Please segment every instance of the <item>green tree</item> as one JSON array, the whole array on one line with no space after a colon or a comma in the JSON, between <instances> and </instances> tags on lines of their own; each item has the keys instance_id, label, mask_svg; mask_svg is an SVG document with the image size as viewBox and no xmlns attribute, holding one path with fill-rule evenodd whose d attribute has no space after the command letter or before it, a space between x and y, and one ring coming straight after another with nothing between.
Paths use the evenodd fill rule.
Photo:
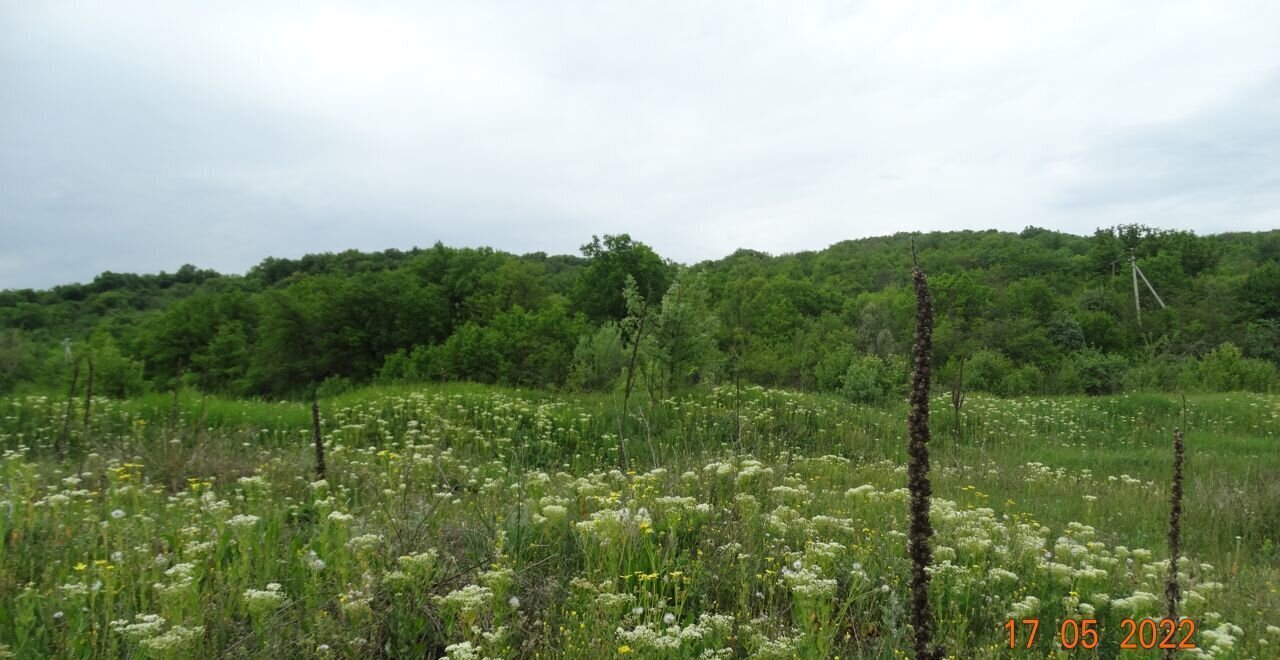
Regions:
<instances>
[{"instance_id":1,"label":"green tree","mask_svg":"<svg viewBox=\"0 0 1280 660\"><path fill-rule=\"evenodd\" d=\"M1084 393L1091 395L1103 395L1118 392L1122 385L1124 374L1129 364L1123 356L1104 353L1095 349L1086 349L1072 355L1070 359L1071 368Z\"/></svg>"},{"instance_id":2,"label":"green tree","mask_svg":"<svg viewBox=\"0 0 1280 660\"><path fill-rule=\"evenodd\" d=\"M145 385L142 362L131 359L122 353L112 336L104 332L96 332L91 338L86 351L92 358L94 366L94 383L93 390L95 394L119 398L126 398L142 393L145 389Z\"/></svg>"},{"instance_id":3,"label":"green tree","mask_svg":"<svg viewBox=\"0 0 1280 660\"><path fill-rule=\"evenodd\" d=\"M620 320L626 315L627 309L622 294L628 276L633 277L641 295L650 300L657 300L670 284L672 268L648 246L631 238L628 234L594 236L591 241L581 247L582 254L589 259L588 265L578 278L573 297L577 309L583 311L591 321L599 323L608 320Z\"/></svg>"},{"instance_id":4,"label":"green tree","mask_svg":"<svg viewBox=\"0 0 1280 660\"><path fill-rule=\"evenodd\" d=\"M568 384L575 389L590 390L603 390L616 380L626 366L627 358L621 329L617 323L610 321L599 327L595 332L581 336L575 348L573 363Z\"/></svg>"},{"instance_id":5,"label":"green tree","mask_svg":"<svg viewBox=\"0 0 1280 660\"><path fill-rule=\"evenodd\" d=\"M715 337L718 327L718 320L711 310L705 281L701 275L681 270L663 298L659 309L653 320L652 342L648 357L655 365L662 390L713 379L721 358Z\"/></svg>"},{"instance_id":6,"label":"green tree","mask_svg":"<svg viewBox=\"0 0 1280 660\"><path fill-rule=\"evenodd\" d=\"M1200 386L1208 390L1218 392L1243 391L1267 392L1274 388L1277 382L1277 368L1272 364L1261 360L1246 358L1236 346L1228 342L1224 343L1203 357L1198 366L1197 375Z\"/></svg>"},{"instance_id":7,"label":"green tree","mask_svg":"<svg viewBox=\"0 0 1280 660\"><path fill-rule=\"evenodd\" d=\"M201 374L200 381L205 389L239 395L247 394L249 386L248 376L252 353L245 324L237 320L231 320L222 324L204 349L195 355L191 366Z\"/></svg>"},{"instance_id":8,"label":"green tree","mask_svg":"<svg viewBox=\"0 0 1280 660\"><path fill-rule=\"evenodd\" d=\"M150 319L143 327L141 333L141 345L148 375L166 386L180 368L186 368L191 365L193 356L205 348L215 335L227 310L220 309L219 296L211 293L201 292L178 301L171 305L161 314Z\"/></svg>"},{"instance_id":9,"label":"green tree","mask_svg":"<svg viewBox=\"0 0 1280 660\"><path fill-rule=\"evenodd\" d=\"M1250 272L1241 286L1238 294L1244 318L1256 318L1280 320L1280 262L1271 261Z\"/></svg>"},{"instance_id":10,"label":"green tree","mask_svg":"<svg viewBox=\"0 0 1280 660\"><path fill-rule=\"evenodd\" d=\"M856 403L882 403L896 397L905 395L908 378L905 359L897 356L886 358L873 355L854 355L850 361L841 380L840 393L847 399Z\"/></svg>"},{"instance_id":11,"label":"green tree","mask_svg":"<svg viewBox=\"0 0 1280 660\"><path fill-rule=\"evenodd\" d=\"M0 394L11 392L21 382L34 380L37 363L36 357L33 353L34 346L26 340L20 330L15 327L0 333Z\"/></svg>"},{"instance_id":12,"label":"green tree","mask_svg":"<svg viewBox=\"0 0 1280 660\"><path fill-rule=\"evenodd\" d=\"M1059 312L1052 317L1047 325L1046 330L1049 340L1062 351L1074 351L1084 348L1086 344L1083 328L1076 317L1066 312Z\"/></svg>"}]
</instances>

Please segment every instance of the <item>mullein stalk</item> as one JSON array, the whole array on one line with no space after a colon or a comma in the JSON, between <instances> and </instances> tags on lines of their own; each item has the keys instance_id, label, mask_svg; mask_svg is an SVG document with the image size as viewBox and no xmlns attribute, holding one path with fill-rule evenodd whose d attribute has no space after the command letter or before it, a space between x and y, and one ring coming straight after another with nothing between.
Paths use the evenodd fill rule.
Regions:
<instances>
[{"instance_id":1,"label":"mullein stalk","mask_svg":"<svg viewBox=\"0 0 1280 660\"><path fill-rule=\"evenodd\" d=\"M913 241L912 246L913 268L912 272L917 306L917 318L914 344L908 422L908 486L910 494L910 524L908 542L908 553L911 564L911 604L910 623L914 632L914 647L916 660L931 660L944 657L944 649L932 645L933 619L928 594L929 575L926 569L932 562L931 541L933 530L930 520L931 485L928 477L929 467L928 443L930 435L928 423L933 321L933 310L926 276L919 266Z\"/></svg>"},{"instance_id":2,"label":"mullein stalk","mask_svg":"<svg viewBox=\"0 0 1280 660\"><path fill-rule=\"evenodd\" d=\"M92 403L94 380L94 365L92 353L87 356L88 371L83 416L84 435L87 439L88 433L88 428L92 418Z\"/></svg>"},{"instance_id":3,"label":"mullein stalk","mask_svg":"<svg viewBox=\"0 0 1280 660\"><path fill-rule=\"evenodd\" d=\"M952 391L951 395L953 411L953 417L952 432L953 438L958 439L960 435L961 431L960 415L961 409L965 402L964 385L964 369L965 359L963 355L958 358L958 371Z\"/></svg>"},{"instance_id":4,"label":"mullein stalk","mask_svg":"<svg viewBox=\"0 0 1280 660\"><path fill-rule=\"evenodd\" d=\"M180 410L180 396L182 387L183 367L183 362L179 360L176 368L175 375L169 422L170 431L176 434Z\"/></svg>"},{"instance_id":5,"label":"mullein stalk","mask_svg":"<svg viewBox=\"0 0 1280 660\"><path fill-rule=\"evenodd\" d=\"M1183 490L1182 486L1184 453L1183 434L1180 428L1174 428L1173 441L1174 456L1170 505L1169 540L1169 564L1166 591L1167 617L1173 621L1178 622L1177 606L1180 596L1178 577L1178 562L1180 555L1180 539ZM1166 649L1164 654L1165 658L1174 658L1175 649Z\"/></svg>"},{"instance_id":6,"label":"mullein stalk","mask_svg":"<svg viewBox=\"0 0 1280 660\"><path fill-rule=\"evenodd\" d=\"M62 431L55 443L55 452L61 457L69 441L70 426L73 409L73 401L79 376L81 360L77 358L74 364L71 382L68 393L66 411L64 418L64 426Z\"/></svg>"},{"instance_id":7,"label":"mullein stalk","mask_svg":"<svg viewBox=\"0 0 1280 660\"><path fill-rule=\"evenodd\" d=\"M326 475L326 470L324 444L320 426L320 409L318 404L318 400L313 398L311 409L313 426L313 436L315 451L316 462L315 467L316 475L318 480L325 479Z\"/></svg>"},{"instance_id":8,"label":"mullein stalk","mask_svg":"<svg viewBox=\"0 0 1280 660\"><path fill-rule=\"evenodd\" d=\"M625 421L629 413L629 400L632 394L635 383L635 373L640 345L644 335L648 304L646 300L642 302L632 339L633 345L626 372L622 412L619 418L618 439L619 464L622 471L626 472L628 468L628 458L625 441Z\"/></svg>"}]
</instances>

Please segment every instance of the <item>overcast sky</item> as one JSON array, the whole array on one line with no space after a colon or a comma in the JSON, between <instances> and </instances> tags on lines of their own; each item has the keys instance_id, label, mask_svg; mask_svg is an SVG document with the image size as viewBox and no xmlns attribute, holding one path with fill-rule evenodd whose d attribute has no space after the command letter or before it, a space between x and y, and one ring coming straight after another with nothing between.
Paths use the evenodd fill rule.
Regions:
<instances>
[{"instance_id":1,"label":"overcast sky","mask_svg":"<svg viewBox=\"0 0 1280 660\"><path fill-rule=\"evenodd\" d=\"M87 281L100 271L155 272L190 264L239 273L268 256L432 245L486 245L512 252L573 253L594 234L627 232L681 263L721 257L742 246L774 253L821 248L839 240L911 230L1046 227L1088 235L1095 227L1133 221L1206 233L1280 228L1280 2L841 3L557 2L504 3L108 2L0 0L0 289Z\"/></svg>"}]
</instances>

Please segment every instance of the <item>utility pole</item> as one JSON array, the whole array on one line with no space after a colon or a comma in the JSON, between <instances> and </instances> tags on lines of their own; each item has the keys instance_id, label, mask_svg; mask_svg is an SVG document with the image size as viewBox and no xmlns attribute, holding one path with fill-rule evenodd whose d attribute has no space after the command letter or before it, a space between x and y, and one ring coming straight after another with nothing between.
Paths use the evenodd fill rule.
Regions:
<instances>
[{"instance_id":1,"label":"utility pole","mask_svg":"<svg viewBox=\"0 0 1280 660\"><path fill-rule=\"evenodd\" d=\"M1141 311L1139 293L1140 291L1138 282L1140 277L1147 288L1152 294L1162 309L1168 308L1167 307L1148 279L1137 265L1135 250L1131 248L1130 253L1130 259L1133 282L1134 295L1135 299L1135 307L1138 324L1141 325Z\"/></svg>"},{"instance_id":2,"label":"utility pole","mask_svg":"<svg viewBox=\"0 0 1280 660\"><path fill-rule=\"evenodd\" d=\"M1130 259L1133 284L1133 288L1135 300L1135 307L1138 325L1141 325L1141 309L1140 305L1138 281L1136 258L1133 248L1131 250Z\"/></svg>"}]
</instances>

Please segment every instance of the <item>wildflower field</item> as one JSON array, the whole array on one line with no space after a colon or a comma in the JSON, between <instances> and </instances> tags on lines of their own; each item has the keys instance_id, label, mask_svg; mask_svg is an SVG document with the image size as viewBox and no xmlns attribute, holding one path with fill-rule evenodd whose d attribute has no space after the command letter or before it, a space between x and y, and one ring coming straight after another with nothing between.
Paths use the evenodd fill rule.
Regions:
<instances>
[{"instance_id":1,"label":"wildflower field","mask_svg":"<svg viewBox=\"0 0 1280 660\"><path fill-rule=\"evenodd\" d=\"M908 655L904 405L858 407L833 398L759 389L721 389L638 405L622 427L617 399L457 385L363 390L320 402L328 472L315 476L309 405L184 396L94 401L87 416L81 402L29 396L0 400L0 656L28 658L613 658L894 658ZM973 397L956 420L943 393L933 403L934 558L931 587L937 639L952 657L1159 657L1159 650L1121 650L1122 619L1162 616L1173 427L1186 430L1181 614L1198 624L1188 657L1275 658L1280 650L1280 397L1242 394L1196 396L1183 403L1169 395L1001 399ZM1094 650L1060 648L1061 621L1096 618L1102 640ZM1011 619L1039 618L1040 635L1028 651L1024 630L1011 650L1005 624ZM619 428L624 430L629 463L618 460Z\"/></svg>"}]
</instances>

